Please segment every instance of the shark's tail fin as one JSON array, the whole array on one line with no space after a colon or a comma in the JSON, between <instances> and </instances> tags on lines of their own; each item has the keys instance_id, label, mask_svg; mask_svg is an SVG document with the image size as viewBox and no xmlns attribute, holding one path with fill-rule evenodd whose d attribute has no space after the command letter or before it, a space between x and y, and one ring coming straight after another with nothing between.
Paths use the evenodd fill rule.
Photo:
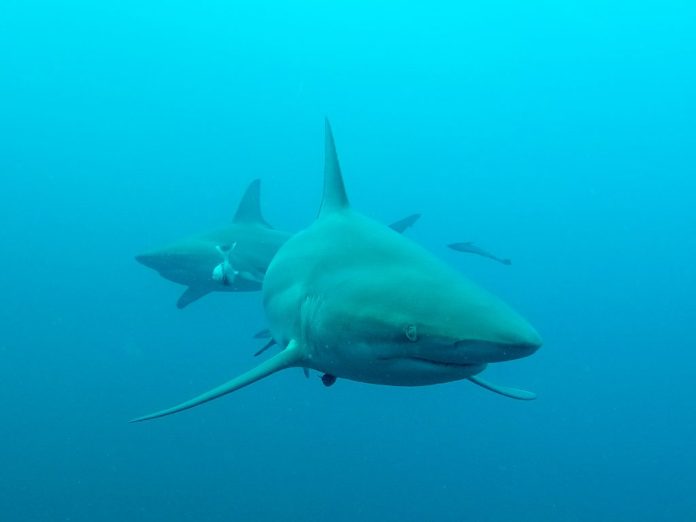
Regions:
<instances>
[{"instance_id":1,"label":"shark's tail fin","mask_svg":"<svg viewBox=\"0 0 696 522\"><path fill-rule=\"evenodd\" d=\"M198 406L249 385L285 368L299 365L303 357L301 347L293 340L284 350L245 373L209 391L173 407L169 408L131 420L130 422L139 422L169 415Z\"/></svg>"}]
</instances>

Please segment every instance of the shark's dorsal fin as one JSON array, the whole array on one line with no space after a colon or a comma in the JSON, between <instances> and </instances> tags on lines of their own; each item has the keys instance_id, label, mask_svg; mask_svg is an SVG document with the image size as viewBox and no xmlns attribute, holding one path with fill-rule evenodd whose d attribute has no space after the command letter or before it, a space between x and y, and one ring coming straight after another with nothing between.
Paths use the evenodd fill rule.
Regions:
<instances>
[{"instance_id":1,"label":"shark's dorsal fin","mask_svg":"<svg viewBox=\"0 0 696 522\"><path fill-rule=\"evenodd\" d=\"M234 223L259 224L270 227L263 217L261 212L260 203L260 180L255 178L248 186L239 204L233 220Z\"/></svg>"},{"instance_id":2,"label":"shark's dorsal fin","mask_svg":"<svg viewBox=\"0 0 696 522\"><path fill-rule=\"evenodd\" d=\"M324 175L324 184L323 197L319 215L321 217L326 215L350 207L346 193L338 159L334 140L329 120L325 119L325 152Z\"/></svg>"}]
</instances>

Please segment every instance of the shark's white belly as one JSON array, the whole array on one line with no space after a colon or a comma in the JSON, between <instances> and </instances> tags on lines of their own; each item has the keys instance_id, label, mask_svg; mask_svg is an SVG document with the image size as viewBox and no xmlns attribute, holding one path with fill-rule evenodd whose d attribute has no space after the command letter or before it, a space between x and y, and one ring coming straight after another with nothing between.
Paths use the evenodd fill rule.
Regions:
<instances>
[{"instance_id":1,"label":"shark's white belly","mask_svg":"<svg viewBox=\"0 0 696 522\"><path fill-rule=\"evenodd\" d=\"M332 346L317 344L308 350L306 362L308 367L337 377L366 383L399 386L416 386L436 384L464 379L483 371L486 365L467 365L445 364L414 357L404 357L393 354L392 347L356 342Z\"/></svg>"}]
</instances>

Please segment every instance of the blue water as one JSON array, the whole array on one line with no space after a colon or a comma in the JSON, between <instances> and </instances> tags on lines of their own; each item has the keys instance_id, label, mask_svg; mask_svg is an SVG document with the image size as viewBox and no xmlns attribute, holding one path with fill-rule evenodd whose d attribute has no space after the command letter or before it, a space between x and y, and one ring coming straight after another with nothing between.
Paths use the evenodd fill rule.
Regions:
<instances>
[{"instance_id":1,"label":"blue water","mask_svg":"<svg viewBox=\"0 0 696 522\"><path fill-rule=\"evenodd\" d=\"M695 319L696 259L696 4L687 1L406 3L398 2L110 2L9 0L0 5L0 325L0 520L5 521L417 521L696 521ZM218 401L167 419L132 426L126 419L184 400L252 367L259 343L250 337L265 324L259 294L209 296L181 311L173 306L181 288L133 261L135 253L227 223L248 180L262 177L264 214L277 227L296 231L311 222L320 203L324 114L331 117L351 201L356 208L387 223L417 210L424 215L409 236L512 304L536 326L546 343L533 357L487 369L491 380L537 391L537 402L511 401L465 382L422 388L388 388L340 380L332 389L291 369ZM446 242L469 240L514 260L511 267L446 250Z\"/></svg>"}]
</instances>

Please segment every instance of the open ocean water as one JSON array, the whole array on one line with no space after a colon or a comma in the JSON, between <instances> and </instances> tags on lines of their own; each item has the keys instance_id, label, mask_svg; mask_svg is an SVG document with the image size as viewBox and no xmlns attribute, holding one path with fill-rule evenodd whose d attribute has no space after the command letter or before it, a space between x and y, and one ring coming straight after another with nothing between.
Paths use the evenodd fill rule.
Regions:
<instances>
[{"instance_id":1,"label":"open ocean water","mask_svg":"<svg viewBox=\"0 0 696 522\"><path fill-rule=\"evenodd\" d=\"M4 0L0 5L0 404L0 522L244 521L696 521L696 268L696 3L688 1L296 2L115 2ZM418 211L424 216L407 235L510 303L540 331L545 345L532 357L489 367L491 380L537 391L536 402L508 400L464 381L421 388L393 388L340 380L330 389L295 368L187 413L143 424L127 424L129 418L171 405L221 383L257 364L253 334L265 325L260 293L210 295L180 311L173 305L182 289L134 261L136 253L229 223L246 183L261 177L263 214L277 228L299 231L314 219L320 202L324 115L331 117L350 199L357 209L386 223ZM471 241L513 260L511 267L446 249L452 241Z\"/></svg>"}]
</instances>

